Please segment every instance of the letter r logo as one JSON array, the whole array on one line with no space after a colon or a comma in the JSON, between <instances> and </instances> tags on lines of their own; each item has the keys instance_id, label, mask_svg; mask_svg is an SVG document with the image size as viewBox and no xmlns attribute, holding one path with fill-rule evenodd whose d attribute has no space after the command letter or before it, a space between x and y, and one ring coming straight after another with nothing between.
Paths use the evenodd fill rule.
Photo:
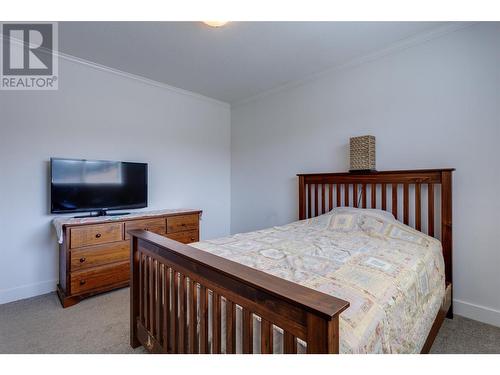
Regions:
<instances>
[{"instance_id":1,"label":"letter r logo","mask_svg":"<svg viewBox=\"0 0 500 375\"><path fill-rule=\"evenodd\" d=\"M18 76L35 75L52 75L53 67L53 33L52 24L3 24L2 33L3 47L3 65L3 75L14 75Z\"/></svg>"}]
</instances>

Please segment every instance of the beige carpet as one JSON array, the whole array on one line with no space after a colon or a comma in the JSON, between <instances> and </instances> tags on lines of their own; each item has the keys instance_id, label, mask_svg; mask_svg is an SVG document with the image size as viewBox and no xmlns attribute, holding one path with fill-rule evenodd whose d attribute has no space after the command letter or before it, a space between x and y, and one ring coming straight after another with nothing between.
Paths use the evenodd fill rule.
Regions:
<instances>
[{"instance_id":1,"label":"beige carpet","mask_svg":"<svg viewBox=\"0 0 500 375\"><path fill-rule=\"evenodd\" d=\"M123 289L85 300L71 308L63 309L54 293L6 304L0 306L0 353L144 353L142 347L134 350L129 346L129 289ZM495 327L457 316L453 321L447 320L444 324L432 349L432 353L500 353L500 328Z\"/></svg>"}]
</instances>

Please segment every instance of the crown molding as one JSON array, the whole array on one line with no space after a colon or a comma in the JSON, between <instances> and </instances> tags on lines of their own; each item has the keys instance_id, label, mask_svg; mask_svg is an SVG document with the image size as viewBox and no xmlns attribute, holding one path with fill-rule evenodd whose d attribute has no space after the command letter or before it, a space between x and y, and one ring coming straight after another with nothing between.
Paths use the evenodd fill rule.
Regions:
<instances>
[{"instance_id":1,"label":"crown molding","mask_svg":"<svg viewBox=\"0 0 500 375\"><path fill-rule=\"evenodd\" d=\"M280 92L302 86L315 81L326 75L336 73L348 69L361 66L368 63L381 59L385 57L417 46L434 40L449 34L469 27L479 22L451 22L447 24L425 32L419 33L410 37L401 40L386 47L358 57L348 60L302 78L295 80L289 82L261 92L246 98L237 101L231 104L231 108L241 106Z\"/></svg>"},{"instance_id":2,"label":"crown molding","mask_svg":"<svg viewBox=\"0 0 500 375\"><path fill-rule=\"evenodd\" d=\"M138 75L100 64L59 51L60 50L50 51L42 47L39 48L48 53L52 53L59 58L75 63L93 68L94 69L102 71L137 81L152 86L164 89L174 93L187 96L222 106L225 108L230 108L230 104L207 96L173 86L157 81ZM11 40L19 44L25 44L24 42L11 37ZM0 31L0 41L3 41L4 37Z\"/></svg>"},{"instance_id":3,"label":"crown molding","mask_svg":"<svg viewBox=\"0 0 500 375\"><path fill-rule=\"evenodd\" d=\"M207 96L173 86L135 74L127 72L104 65L100 64L68 54L56 50L55 54L59 57L72 62L90 67L98 70L117 75L149 85L167 90L177 94L188 96L197 99L219 105L225 108L230 108L230 104Z\"/></svg>"}]
</instances>

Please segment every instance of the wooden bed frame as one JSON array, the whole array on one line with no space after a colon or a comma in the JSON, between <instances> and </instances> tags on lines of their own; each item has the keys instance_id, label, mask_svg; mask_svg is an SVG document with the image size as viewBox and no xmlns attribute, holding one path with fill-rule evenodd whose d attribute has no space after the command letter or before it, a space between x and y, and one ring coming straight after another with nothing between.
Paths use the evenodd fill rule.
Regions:
<instances>
[{"instance_id":1,"label":"wooden bed frame","mask_svg":"<svg viewBox=\"0 0 500 375\"><path fill-rule=\"evenodd\" d=\"M349 302L319 292L146 231L135 230L131 233L130 343L133 348L143 345L148 351L155 353L221 353L221 342L225 342L226 353L235 353L237 330L236 305L242 307L241 332L242 353L253 353L253 313L261 318L260 353L273 353L273 325L283 329L283 353L297 353L297 338L307 343L307 353L339 353L339 315L349 306ZM299 174L299 219L305 219L317 216L339 206L378 208L391 211L395 217L419 230L441 239L445 263L446 295L421 353L428 353L446 315L452 319L452 169L435 169L359 173ZM221 323L225 316L226 335L222 338ZM440 200L440 207L436 207L436 200ZM426 196L426 205L421 196ZM209 329L212 339L209 343Z\"/></svg>"}]
</instances>

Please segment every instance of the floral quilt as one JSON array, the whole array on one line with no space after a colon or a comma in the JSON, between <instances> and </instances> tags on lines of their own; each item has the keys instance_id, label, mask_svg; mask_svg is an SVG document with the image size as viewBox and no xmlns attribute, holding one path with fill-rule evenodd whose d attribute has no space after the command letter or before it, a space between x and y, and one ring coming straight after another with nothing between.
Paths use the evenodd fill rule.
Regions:
<instances>
[{"instance_id":1,"label":"floral quilt","mask_svg":"<svg viewBox=\"0 0 500 375\"><path fill-rule=\"evenodd\" d=\"M282 226L195 243L194 247L345 300L350 301L350 307L340 315L340 353L420 353L445 294L444 263L441 242L397 221L389 212L367 209L337 208L326 214Z\"/></svg>"}]
</instances>

